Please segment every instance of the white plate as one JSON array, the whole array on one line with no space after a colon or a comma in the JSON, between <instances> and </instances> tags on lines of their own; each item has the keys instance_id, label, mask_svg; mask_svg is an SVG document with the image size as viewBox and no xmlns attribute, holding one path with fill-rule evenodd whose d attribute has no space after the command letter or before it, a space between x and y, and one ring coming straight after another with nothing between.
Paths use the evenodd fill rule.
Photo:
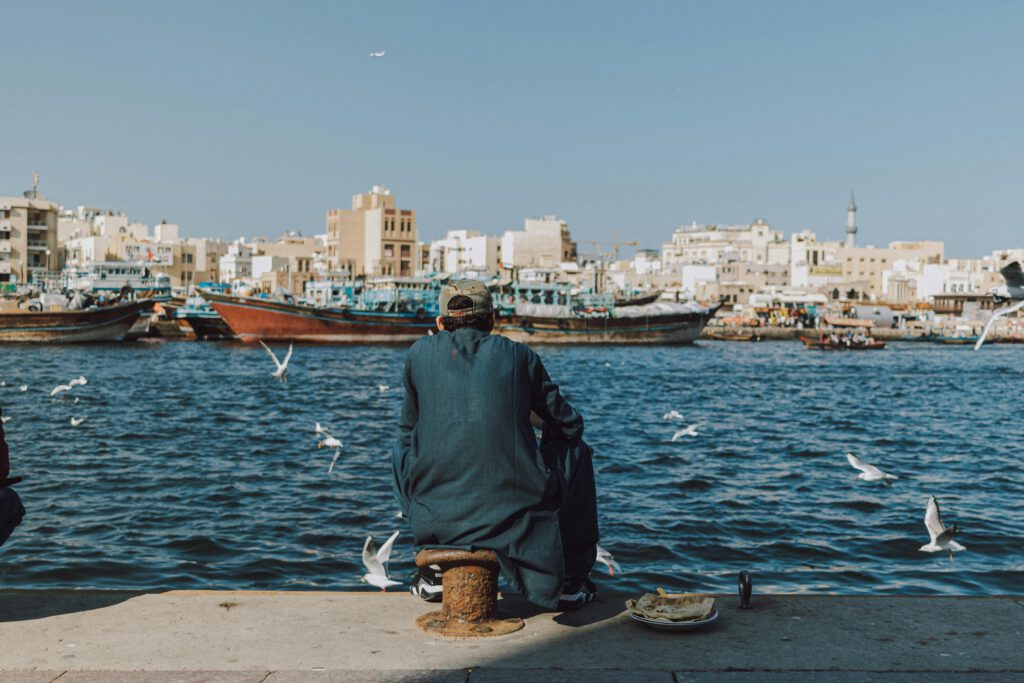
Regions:
<instances>
[{"instance_id":1,"label":"white plate","mask_svg":"<svg viewBox=\"0 0 1024 683\"><path fill-rule=\"evenodd\" d=\"M642 624L658 630L674 631L689 630L697 629L707 625L717 620L719 613L715 608L708 616L701 620L672 622L668 621L660 621L648 619L631 611L627 611L630 618Z\"/></svg>"}]
</instances>

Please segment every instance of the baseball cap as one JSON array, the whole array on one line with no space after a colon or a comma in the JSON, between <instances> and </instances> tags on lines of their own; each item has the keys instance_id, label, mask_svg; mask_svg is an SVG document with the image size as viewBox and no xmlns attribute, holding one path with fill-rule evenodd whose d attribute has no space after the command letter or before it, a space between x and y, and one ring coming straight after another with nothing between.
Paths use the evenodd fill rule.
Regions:
<instances>
[{"instance_id":1,"label":"baseball cap","mask_svg":"<svg viewBox=\"0 0 1024 683\"><path fill-rule=\"evenodd\" d=\"M439 314L443 317L460 317L478 313L491 313L493 309L490 292L484 284L476 280L464 279L443 286L438 300ZM469 298L473 304L471 308L459 309L449 312L448 305L450 300L458 296L464 296Z\"/></svg>"}]
</instances>

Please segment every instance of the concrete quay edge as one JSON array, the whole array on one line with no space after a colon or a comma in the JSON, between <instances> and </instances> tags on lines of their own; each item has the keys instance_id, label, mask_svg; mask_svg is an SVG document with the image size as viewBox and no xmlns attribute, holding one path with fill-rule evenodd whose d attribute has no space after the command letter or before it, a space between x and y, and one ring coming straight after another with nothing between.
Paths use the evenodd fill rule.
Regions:
<instances>
[{"instance_id":1,"label":"concrete quay edge","mask_svg":"<svg viewBox=\"0 0 1024 683\"><path fill-rule=\"evenodd\" d=\"M752 610L740 610L735 596L718 596L719 621L704 630L675 633L653 631L631 621L623 609L624 595L608 594L581 611L560 614L537 609L516 596L502 598L503 611L526 618L525 630L495 639L443 640L416 630L414 618L435 608L404 593L259 591L186 591L0 590L0 683L123 681L150 683L176 681L230 683L312 681L464 681L482 682L543 680L574 681L748 682L764 680L817 681L899 681L1024 680L1024 596L959 597L909 596L754 595Z\"/></svg>"}]
</instances>

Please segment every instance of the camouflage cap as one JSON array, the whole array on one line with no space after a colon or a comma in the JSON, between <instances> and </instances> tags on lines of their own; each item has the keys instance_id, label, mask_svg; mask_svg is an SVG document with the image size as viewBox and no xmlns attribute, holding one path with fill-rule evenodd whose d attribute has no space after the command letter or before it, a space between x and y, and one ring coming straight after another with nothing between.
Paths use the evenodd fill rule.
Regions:
<instances>
[{"instance_id":1,"label":"camouflage cap","mask_svg":"<svg viewBox=\"0 0 1024 683\"><path fill-rule=\"evenodd\" d=\"M489 313L493 311L492 299L489 291L485 285L477 280L465 279L447 284L442 287L438 302L439 314L443 317L461 317L477 313ZM455 296L465 296L472 300L474 306L470 308L448 311L448 302Z\"/></svg>"}]
</instances>

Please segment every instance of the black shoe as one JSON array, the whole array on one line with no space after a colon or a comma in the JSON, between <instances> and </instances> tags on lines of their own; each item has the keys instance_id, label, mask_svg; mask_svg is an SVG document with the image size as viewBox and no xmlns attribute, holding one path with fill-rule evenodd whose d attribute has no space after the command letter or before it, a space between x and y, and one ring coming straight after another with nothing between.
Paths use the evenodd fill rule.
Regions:
<instances>
[{"instance_id":1,"label":"black shoe","mask_svg":"<svg viewBox=\"0 0 1024 683\"><path fill-rule=\"evenodd\" d=\"M431 565L425 568L421 568L413 578L411 582L411 586L410 590L412 594L428 602L441 602L443 597L442 574L438 565Z\"/></svg>"},{"instance_id":2,"label":"black shoe","mask_svg":"<svg viewBox=\"0 0 1024 683\"><path fill-rule=\"evenodd\" d=\"M594 599L597 593L597 587L588 577L567 577L563 585L562 594L558 605L559 609L566 610L573 610L578 609Z\"/></svg>"}]
</instances>

